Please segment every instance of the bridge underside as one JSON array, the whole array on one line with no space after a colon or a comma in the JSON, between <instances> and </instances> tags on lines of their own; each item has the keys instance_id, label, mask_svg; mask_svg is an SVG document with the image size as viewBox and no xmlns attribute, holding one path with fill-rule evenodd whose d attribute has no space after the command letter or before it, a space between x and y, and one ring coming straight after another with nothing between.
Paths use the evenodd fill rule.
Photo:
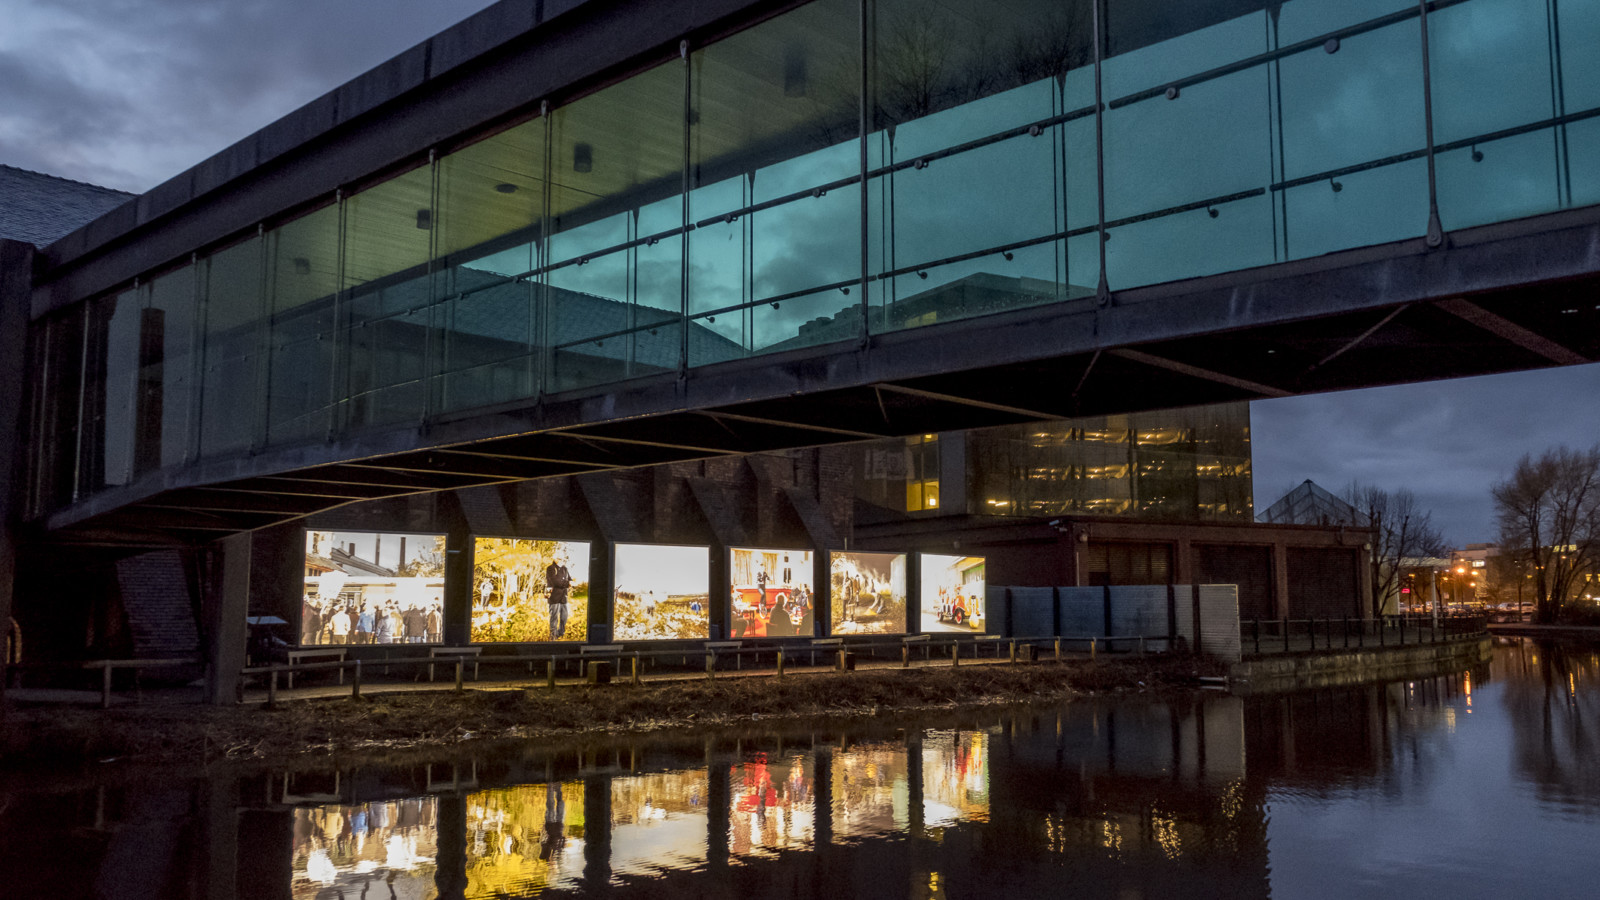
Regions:
<instances>
[{"instance_id":1,"label":"bridge underside","mask_svg":"<svg viewBox=\"0 0 1600 900\"><path fill-rule=\"evenodd\" d=\"M1454 233L1436 250L1415 239L1248 271L1121 292L1108 300L1015 311L728 363L624 383L606 393L547 397L537 402L472 412L459 418L160 473L58 512L44 522L53 539L142 543L205 541L365 500L710 457L1088 415L1266 398L1600 361L1600 210L1589 208Z\"/></svg>"}]
</instances>

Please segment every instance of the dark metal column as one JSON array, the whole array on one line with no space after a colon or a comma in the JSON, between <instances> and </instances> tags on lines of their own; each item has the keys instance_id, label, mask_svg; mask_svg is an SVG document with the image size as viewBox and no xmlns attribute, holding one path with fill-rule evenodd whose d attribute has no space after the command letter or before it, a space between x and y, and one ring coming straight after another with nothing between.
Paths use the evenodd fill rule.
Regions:
<instances>
[{"instance_id":1,"label":"dark metal column","mask_svg":"<svg viewBox=\"0 0 1600 900\"><path fill-rule=\"evenodd\" d=\"M21 425L22 402L26 392L26 369L28 318L34 249L31 244L0 239L0 654L9 646L15 574L16 540L13 524L19 517L20 478L14 477L23 469L24 441ZM7 680L0 676L0 697L4 692Z\"/></svg>"}]
</instances>

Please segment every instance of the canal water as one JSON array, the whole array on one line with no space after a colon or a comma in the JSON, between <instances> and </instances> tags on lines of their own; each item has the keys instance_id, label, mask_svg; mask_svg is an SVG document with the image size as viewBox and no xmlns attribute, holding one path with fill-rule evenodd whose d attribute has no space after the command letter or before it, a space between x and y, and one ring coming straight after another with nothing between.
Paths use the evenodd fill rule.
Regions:
<instances>
[{"instance_id":1,"label":"canal water","mask_svg":"<svg viewBox=\"0 0 1600 900\"><path fill-rule=\"evenodd\" d=\"M643 738L552 753L522 746L439 759L253 775L109 768L93 775L0 775L0 897L418 900L469 897L958 898L1071 896L1077 898L1594 897L1600 886L1600 652L1594 647L1513 641L1498 646L1490 663L1467 670L1372 686L1254 697L1208 692L1177 698L1090 699L1041 708L741 730L683 739Z\"/></svg>"}]
</instances>

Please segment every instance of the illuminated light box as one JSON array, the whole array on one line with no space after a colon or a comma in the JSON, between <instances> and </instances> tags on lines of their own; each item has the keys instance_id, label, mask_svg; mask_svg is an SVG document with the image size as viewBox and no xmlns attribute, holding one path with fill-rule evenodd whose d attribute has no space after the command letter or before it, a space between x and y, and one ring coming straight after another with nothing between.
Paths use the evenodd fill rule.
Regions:
<instances>
[{"instance_id":1,"label":"illuminated light box","mask_svg":"<svg viewBox=\"0 0 1600 900\"><path fill-rule=\"evenodd\" d=\"M477 642L583 641L587 633L588 615L590 543L579 541L561 541L477 536L474 541L471 640Z\"/></svg>"},{"instance_id":2,"label":"illuminated light box","mask_svg":"<svg viewBox=\"0 0 1600 900\"><path fill-rule=\"evenodd\" d=\"M704 546L616 544L614 548L614 579L613 636L614 640L681 639L705 639L709 633L709 548Z\"/></svg>"},{"instance_id":3,"label":"illuminated light box","mask_svg":"<svg viewBox=\"0 0 1600 900\"><path fill-rule=\"evenodd\" d=\"M300 641L302 645L433 643L442 640L445 540L443 534L417 534L307 530Z\"/></svg>"},{"instance_id":4,"label":"illuminated light box","mask_svg":"<svg viewBox=\"0 0 1600 900\"><path fill-rule=\"evenodd\" d=\"M780 549L730 548L731 611L729 635L733 638L758 637L815 636L814 616L815 598L812 552Z\"/></svg>"},{"instance_id":5,"label":"illuminated light box","mask_svg":"<svg viewBox=\"0 0 1600 900\"><path fill-rule=\"evenodd\" d=\"M920 558L920 630L927 632L975 633L985 631L987 624L986 609L985 558L981 557L922 554Z\"/></svg>"},{"instance_id":6,"label":"illuminated light box","mask_svg":"<svg viewBox=\"0 0 1600 900\"><path fill-rule=\"evenodd\" d=\"M830 555L831 606L830 633L836 635L863 634L897 634L905 632L906 614L906 555L890 553L834 552Z\"/></svg>"}]
</instances>

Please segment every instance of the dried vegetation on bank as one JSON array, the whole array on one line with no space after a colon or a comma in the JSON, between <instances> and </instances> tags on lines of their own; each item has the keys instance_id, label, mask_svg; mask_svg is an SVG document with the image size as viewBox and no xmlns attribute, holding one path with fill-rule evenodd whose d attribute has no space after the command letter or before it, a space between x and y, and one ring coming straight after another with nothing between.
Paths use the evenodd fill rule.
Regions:
<instances>
[{"instance_id":1,"label":"dried vegetation on bank","mask_svg":"<svg viewBox=\"0 0 1600 900\"><path fill-rule=\"evenodd\" d=\"M892 711L1057 699L1093 693L1187 689L1201 673L1193 659L1192 658L1001 665L805 674L784 678L738 678L524 690L486 687L461 693L431 691L283 702L272 710L253 705L224 708L155 705L108 710L10 705L0 721L0 759L9 764L64 764L120 759L154 762L211 762L219 760L254 760L279 764L329 755L457 745L468 740L521 739L545 740L725 724L758 719L877 714Z\"/></svg>"}]
</instances>

